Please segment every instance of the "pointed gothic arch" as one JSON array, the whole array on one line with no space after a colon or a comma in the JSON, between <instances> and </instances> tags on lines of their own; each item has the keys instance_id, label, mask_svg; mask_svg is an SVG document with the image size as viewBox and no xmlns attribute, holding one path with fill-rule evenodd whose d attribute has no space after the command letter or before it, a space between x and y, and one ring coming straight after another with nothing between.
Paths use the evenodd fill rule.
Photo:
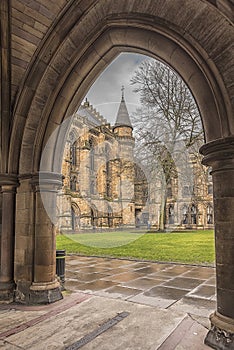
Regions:
<instances>
[{"instance_id":1,"label":"pointed gothic arch","mask_svg":"<svg viewBox=\"0 0 234 350\"><path fill-rule=\"evenodd\" d=\"M40 292L47 302L51 291L54 300L61 298L55 278L54 269L55 261L53 227L43 207L39 191L39 171L42 152L51 134L64 119L72 115L93 82L104 68L121 52L138 52L163 60L176 70L189 86L200 109L207 144L200 149L204 156L203 162L212 167L214 185L217 252L216 256L218 280L218 311L212 318L213 332L221 326L226 335L233 327L234 313L233 258L232 249L234 242L232 227L234 226L232 209L234 205L233 188L234 174L233 165L234 125L233 112L234 108L233 75L233 27L230 1L187 0L182 3L172 0L159 1L151 0L143 1L119 0L115 2L111 0L82 0L69 2L48 23L48 31L38 43L37 50L30 55L28 62L22 61L22 79L17 83L12 64L12 78L16 85L11 87L15 92L13 101L9 101L9 93L6 93L1 101L3 121L2 136L4 140L1 158L1 184L3 208L8 208L8 215L2 215L2 233L7 232L6 242L8 242L9 254L4 264L4 278L10 287L5 292L12 296L13 281L17 286L19 295L24 295L26 299L36 303ZM56 159L55 154L62 154L63 143L54 138L51 149L55 151L46 159L40 184L45 192L49 189L52 194L61 184L61 156ZM11 61L8 53L3 69L2 86L9 92L10 77L6 78L11 72L10 67ZM3 23L8 39L11 19L9 10ZM47 264L41 264L43 249L50 257ZM38 238L32 247L33 239L24 233L26 229ZM16 231L13 224L15 215L15 190L18 185L16 204ZM25 200L30 204L31 212L20 206ZM45 220L40 225L36 225L42 215ZM4 4L10 7L12 3L5 0ZM20 220L23 215L25 219L23 226ZM224 223L222 214L225 210L226 216ZM20 243L23 239L25 243L23 248ZM14 254L12 249L15 243Z\"/></svg>"}]
</instances>

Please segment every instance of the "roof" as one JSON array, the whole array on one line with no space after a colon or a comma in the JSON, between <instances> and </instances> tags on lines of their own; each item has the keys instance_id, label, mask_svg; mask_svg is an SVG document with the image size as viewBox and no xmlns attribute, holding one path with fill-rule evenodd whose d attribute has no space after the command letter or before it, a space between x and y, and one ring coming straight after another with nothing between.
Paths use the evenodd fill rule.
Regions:
<instances>
[{"instance_id":1,"label":"roof","mask_svg":"<svg viewBox=\"0 0 234 350\"><path fill-rule=\"evenodd\" d=\"M122 86L122 98L119 107L117 115L116 120L114 127L125 126L133 128L132 127L132 126L129 115L125 101L124 96L124 92L123 94L124 89Z\"/></svg>"},{"instance_id":2,"label":"roof","mask_svg":"<svg viewBox=\"0 0 234 350\"><path fill-rule=\"evenodd\" d=\"M99 126L104 124L108 124L108 121L98 112L96 110L89 102L87 99L86 100L80 107L78 111L78 115L85 118L90 122L96 126Z\"/></svg>"}]
</instances>

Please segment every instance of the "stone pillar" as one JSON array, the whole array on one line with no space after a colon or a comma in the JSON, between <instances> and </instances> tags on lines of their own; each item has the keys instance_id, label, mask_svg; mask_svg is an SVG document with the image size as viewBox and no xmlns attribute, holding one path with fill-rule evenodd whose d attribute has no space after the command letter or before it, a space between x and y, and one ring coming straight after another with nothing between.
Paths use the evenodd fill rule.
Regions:
<instances>
[{"instance_id":1,"label":"stone pillar","mask_svg":"<svg viewBox=\"0 0 234 350\"><path fill-rule=\"evenodd\" d=\"M211 324L211 328L206 337L205 343L215 349L234 349L234 137L227 138L214 141L202 146L200 152L204 155L203 164L211 166L212 170L214 201L215 235L216 254L217 296L217 310L210 316Z\"/></svg>"},{"instance_id":2,"label":"stone pillar","mask_svg":"<svg viewBox=\"0 0 234 350\"><path fill-rule=\"evenodd\" d=\"M15 284L14 281L14 255L15 233L15 198L16 188L18 184L17 176L9 174L0 174L0 181L2 201L2 225L1 236L0 243L1 241L0 254L1 263L0 266L0 301L13 301Z\"/></svg>"},{"instance_id":3,"label":"stone pillar","mask_svg":"<svg viewBox=\"0 0 234 350\"><path fill-rule=\"evenodd\" d=\"M40 175L34 176L32 180L32 185L34 186L35 196L35 226L34 249L34 262L33 281L30 287L29 303L41 304L54 302L62 298L60 284L56 276L56 255L55 228L53 223L56 219L56 197L58 189L62 186L62 175L53 173L40 173Z\"/></svg>"}]
</instances>

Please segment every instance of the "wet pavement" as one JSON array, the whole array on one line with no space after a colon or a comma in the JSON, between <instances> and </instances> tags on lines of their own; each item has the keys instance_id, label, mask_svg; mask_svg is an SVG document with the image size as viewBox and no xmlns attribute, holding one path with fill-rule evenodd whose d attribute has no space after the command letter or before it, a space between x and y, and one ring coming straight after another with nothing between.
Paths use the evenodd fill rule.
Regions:
<instances>
[{"instance_id":1,"label":"wet pavement","mask_svg":"<svg viewBox=\"0 0 234 350\"><path fill-rule=\"evenodd\" d=\"M30 306L15 304L0 304L0 349L7 350L23 349L29 350L90 350L209 350L203 342L209 327L208 315L216 309L215 292L215 268L208 267L116 259L73 256L66 256L66 279L64 295L64 299L53 304L40 306Z\"/></svg>"},{"instance_id":2,"label":"wet pavement","mask_svg":"<svg viewBox=\"0 0 234 350\"><path fill-rule=\"evenodd\" d=\"M179 309L183 306L188 305L188 308L191 312L191 304L196 305L196 314L204 316L211 311L215 309L216 304L215 289L215 269L211 267L188 265L182 265L170 263L160 263L119 259L88 257L80 257L72 255L66 257L66 278L65 289L72 291L81 291L89 294L111 298L116 298L142 304L167 308Z\"/></svg>"}]
</instances>

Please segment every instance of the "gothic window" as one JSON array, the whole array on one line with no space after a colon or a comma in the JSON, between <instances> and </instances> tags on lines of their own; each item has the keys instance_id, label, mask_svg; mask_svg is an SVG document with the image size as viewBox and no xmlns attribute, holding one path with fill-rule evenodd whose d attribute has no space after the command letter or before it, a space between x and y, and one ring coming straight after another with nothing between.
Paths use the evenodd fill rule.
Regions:
<instances>
[{"instance_id":1,"label":"gothic window","mask_svg":"<svg viewBox=\"0 0 234 350\"><path fill-rule=\"evenodd\" d=\"M182 224L188 224L188 209L187 205L184 205L183 209L182 207Z\"/></svg>"},{"instance_id":2,"label":"gothic window","mask_svg":"<svg viewBox=\"0 0 234 350\"><path fill-rule=\"evenodd\" d=\"M191 194L190 187L188 186L183 186L183 188L182 193L183 197L189 197Z\"/></svg>"},{"instance_id":3,"label":"gothic window","mask_svg":"<svg viewBox=\"0 0 234 350\"><path fill-rule=\"evenodd\" d=\"M107 181L106 186L106 194L109 198L111 195L111 188L110 183L111 182Z\"/></svg>"},{"instance_id":4,"label":"gothic window","mask_svg":"<svg viewBox=\"0 0 234 350\"><path fill-rule=\"evenodd\" d=\"M75 212L72 206L71 211L71 218L72 230L74 231L76 226L75 221L76 221L75 216Z\"/></svg>"},{"instance_id":5,"label":"gothic window","mask_svg":"<svg viewBox=\"0 0 234 350\"><path fill-rule=\"evenodd\" d=\"M193 225L197 224L197 209L195 205L193 204L192 203L191 210L191 224L195 224Z\"/></svg>"},{"instance_id":6,"label":"gothic window","mask_svg":"<svg viewBox=\"0 0 234 350\"><path fill-rule=\"evenodd\" d=\"M213 224L213 208L211 204L208 204L207 209L207 224Z\"/></svg>"},{"instance_id":7,"label":"gothic window","mask_svg":"<svg viewBox=\"0 0 234 350\"><path fill-rule=\"evenodd\" d=\"M108 205L108 227L112 227L113 225L113 212L111 206Z\"/></svg>"},{"instance_id":8,"label":"gothic window","mask_svg":"<svg viewBox=\"0 0 234 350\"><path fill-rule=\"evenodd\" d=\"M90 152L90 170L93 171L94 171L94 164L95 166L94 157L94 142L93 138L90 138L89 142Z\"/></svg>"},{"instance_id":9,"label":"gothic window","mask_svg":"<svg viewBox=\"0 0 234 350\"><path fill-rule=\"evenodd\" d=\"M173 205L169 205L168 212L169 224L174 224L174 207Z\"/></svg>"},{"instance_id":10,"label":"gothic window","mask_svg":"<svg viewBox=\"0 0 234 350\"><path fill-rule=\"evenodd\" d=\"M147 225L149 220L149 213L148 212L144 212L143 214L142 212L142 223L145 225Z\"/></svg>"},{"instance_id":11,"label":"gothic window","mask_svg":"<svg viewBox=\"0 0 234 350\"><path fill-rule=\"evenodd\" d=\"M77 177L76 176L72 176L70 179L70 188L72 191L76 191Z\"/></svg>"},{"instance_id":12,"label":"gothic window","mask_svg":"<svg viewBox=\"0 0 234 350\"><path fill-rule=\"evenodd\" d=\"M71 160L72 165L76 166L77 164L77 147L76 143L73 143L70 148Z\"/></svg>"},{"instance_id":13,"label":"gothic window","mask_svg":"<svg viewBox=\"0 0 234 350\"><path fill-rule=\"evenodd\" d=\"M93 180L91 180L90 187L90 194L93 194L91 195L95 194L95 181Z\"/></svg>"},{"instance_id":14,"label":"gothic window","mask_svg":"<svg viewBox=\"0 0 234 350\"><path fill-rule=\"evenodd\" d=\"M77 231L79 229L80 225L80 211L79 207L76 204L72 204L71 209L71 223L72 229L73 231Z\"/></svg>"}]
</instances>

